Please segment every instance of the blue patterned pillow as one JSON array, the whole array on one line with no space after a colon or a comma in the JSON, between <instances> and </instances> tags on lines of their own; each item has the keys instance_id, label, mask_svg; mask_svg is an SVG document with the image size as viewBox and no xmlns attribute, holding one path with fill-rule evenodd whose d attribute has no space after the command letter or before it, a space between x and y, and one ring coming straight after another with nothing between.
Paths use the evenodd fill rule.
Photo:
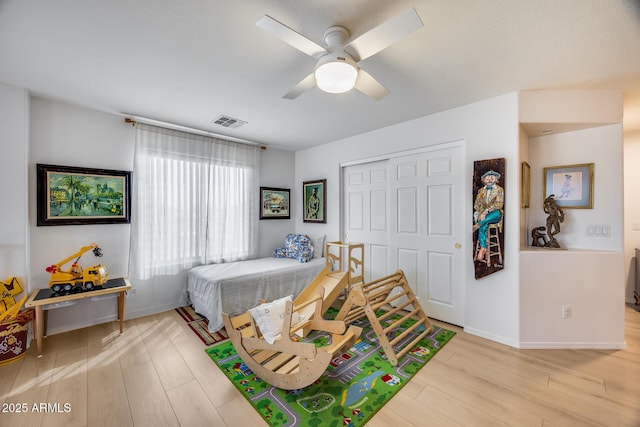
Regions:
<instances>
[{"instance_id":1,"label":"blue patterned pillow","mask_svg":"<svg viewBox=\"0 0 640 427\"><path fill-rule=\"evenodd\" d=\"M287 253L285 248L283 247L281 248L277 248L274 250L273 257L278 258L287 258Z\"/></svg>"},{"instance_id":2,"label":"blue patterned pillow","mask_svg":"<svg viewBox=\"0 0 640 427\"><path fill-rule=\"evenodd\" d=\"M273 256L277 258L290 258L295 259L302 263L305 263L313 258L313 246L311 245L311 241L308 236L300 234L288 234L285 239L285 247L275 249Z\"/></svg>"}]
</instances>

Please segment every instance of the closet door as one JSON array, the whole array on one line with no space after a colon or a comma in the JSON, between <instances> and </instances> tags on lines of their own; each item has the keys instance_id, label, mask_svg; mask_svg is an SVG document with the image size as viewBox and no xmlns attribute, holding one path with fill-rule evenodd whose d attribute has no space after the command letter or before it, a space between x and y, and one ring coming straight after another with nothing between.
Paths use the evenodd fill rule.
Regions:
<instances>
[{"instance_id":1,"label":"closet door","mask_svg":"<svg viewBox=\"0 0 640 427\"><path fill-rule=\"evenodd\" d=\"M464 252L461 244L464 234L463 201L463 145L459 144L445 149L415 152L410 155L391 155L388 160L349 166L343 169L343 209L344 241L365 243L365 279L370 280L384 276L398 269L403 269L414 292L429 316L440 320L459 325L464 325Z\"/></svg>"},{"instance_id":2,"label":"closet door","mask_svg":"<svg viewBox=\"0 0 640 427\"><path fill-rule=\"evenodd\" d=\"M463 207L463 156L462 147L426 152L414 155L390 159L389 188L391 210L390 217L389 249L391 269L402 269L416 295L429 316L454 324L464 325L464 252L461 244L464 232Z\"/></svg>"},{"instance_id":3,"label":"closet door","mask_svg":"<svg viewBox=\"0 0 640 427\"><path fill-rule=\"evenodd\" d=\"M388 245L389 237L389 224L388 220L389 210L388 179L388 160L348 166L343 169L344 211L343 210L344 241L364 243L365 280L370 280L390 274Z\"/></svg>"}]
</instances>

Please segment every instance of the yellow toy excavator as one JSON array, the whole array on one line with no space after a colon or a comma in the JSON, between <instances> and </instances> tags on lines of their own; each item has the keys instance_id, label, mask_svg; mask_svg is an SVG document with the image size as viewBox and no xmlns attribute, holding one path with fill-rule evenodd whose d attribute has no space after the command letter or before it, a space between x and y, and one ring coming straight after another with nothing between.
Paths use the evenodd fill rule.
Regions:
<instances>
[{"instance_id":1,"label":"yellow toy excavator","mask_svg":"<svg viewBox=\"0 0 640 427\"><path fill-rule=\"evenodd\" d=\"M102 251L96 243L92 243L91 245L85 246L72 255L56 264L50 266L45 269L50 275L49 288L56 293L73 291L78 292L84 290L91 290L97 287L101 287L108 279L108 274L105 266L100 264L83 269L78 263L81 256L90 250L92 250L95 257L102 257ZM69 270L64 270L63 266L74 259Z\"/></svg>"}]
</instances>

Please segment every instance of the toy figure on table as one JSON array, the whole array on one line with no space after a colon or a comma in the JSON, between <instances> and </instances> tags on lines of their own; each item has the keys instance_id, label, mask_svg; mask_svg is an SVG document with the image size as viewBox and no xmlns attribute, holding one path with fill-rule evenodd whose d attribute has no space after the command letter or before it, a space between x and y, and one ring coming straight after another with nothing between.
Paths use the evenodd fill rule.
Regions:
<instances>
[{"instance_id":1,"label":"toy figure on table","mask_svg":"<svg viewBox=\"0 0 640 427\"><path fill-rule=\"evenodd\" d=\"M50 275L49 288L55 293L89 291L101 286L108 281L108 273L105 266L100 264L83 269L78 262L81 256L85 253L92 250L95 257L102 257L102 251L95 242L90 245L82 247L79 251L59 262L46 268L46 270ZM64 271L63 266L74 259L69 269Z\"/></svg>"}]
</instances>

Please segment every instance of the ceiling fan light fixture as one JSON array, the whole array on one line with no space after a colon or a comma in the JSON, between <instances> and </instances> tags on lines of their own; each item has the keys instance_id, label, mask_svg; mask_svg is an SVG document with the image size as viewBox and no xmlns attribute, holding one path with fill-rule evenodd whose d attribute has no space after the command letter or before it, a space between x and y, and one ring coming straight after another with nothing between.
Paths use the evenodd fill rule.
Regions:
<instances>
[{"instance_id":1,"label":"ceiling fan light fixture","mask_svg":"<svg viewBox=\"0 0 640 427\"><path fill-rule=\"evenodd\" d=\"M354 88L358 74L358 69L353 60L347 55L338 55L332 54L321 58L315 71L315 77L317 86L325 92L335 94L346 92Z\"/></svg>"}]
</instances>

